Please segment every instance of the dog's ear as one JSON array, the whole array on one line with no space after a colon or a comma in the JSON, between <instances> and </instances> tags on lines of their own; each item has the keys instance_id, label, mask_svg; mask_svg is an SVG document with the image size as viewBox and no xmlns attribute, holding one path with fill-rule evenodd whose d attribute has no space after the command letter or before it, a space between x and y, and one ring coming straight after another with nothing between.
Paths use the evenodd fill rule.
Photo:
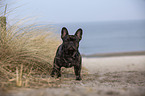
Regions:
<instances>
[{"instance_id":1,"label":"dog's ear","mask_svg":"<svg viewBox=\"0 0 145 96\"><path fill-rule=\"evenodd\" d=\"M83 31L81 28L77 30L75 34L79 39L80 41L82 39L82 35Z\"/></svg>"},{"instance_id":2,"label":"dog's ear","mask_svg":"<svg viewBox=\"0 0 145 96\"><path fill-rule=\"evenodd\" d=\"M68 33L68 30L64 27L63 27L61 32L61 36L62 40L66 35L70 35Z\"/></svg>"}]
</instances>

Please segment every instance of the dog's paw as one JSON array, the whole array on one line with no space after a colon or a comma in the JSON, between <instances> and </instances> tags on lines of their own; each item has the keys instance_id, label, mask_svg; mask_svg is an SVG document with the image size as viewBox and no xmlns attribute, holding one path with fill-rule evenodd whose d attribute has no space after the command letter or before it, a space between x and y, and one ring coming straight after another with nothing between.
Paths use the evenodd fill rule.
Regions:
<instances>
[{"instance_id":1,"label":"dog's paw","mask_svg":"<svg viewBox=\"0 0 145 96\"><path fill-rule=\"evenodd\" d=\"M53 77L54 77L55 74L51 73L50 76Z\"/></svg>"},{"instance_id":2,"label":"dog's paw","mask_svg":"<svg viewBox=\"0 0 145 96\"><path fill-rule=\"evenodd\" d=\"M57 78L61 77L61 75L60 73L57 77Z\"/></svg>"},{"instance_id":3,"label":"dog's paw","mask_svg":"<svg viewBox=\"0 0 145 96\"><path fill-rule=\"evenodd\" d=\"M76 81L77 79L78 81L82 80L81 77L76 77Z\"/></svg>"}]
</instances>

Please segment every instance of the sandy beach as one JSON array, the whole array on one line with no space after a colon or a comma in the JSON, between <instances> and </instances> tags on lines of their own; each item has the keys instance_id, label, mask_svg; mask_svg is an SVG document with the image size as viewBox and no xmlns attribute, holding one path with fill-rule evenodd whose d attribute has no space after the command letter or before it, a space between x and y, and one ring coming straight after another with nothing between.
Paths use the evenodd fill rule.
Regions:
<instances>
[{"instance_id":1,"label":"sandy beach","mask_svg":"<svg viewBox=\"0 0 145 96\"><path fill-rule=\"evenodd\" d=\"M101 73L114 72L129 71L145 71L145 56L123 56L119 57L112 57L96 58L95 57L89 58L83 58L83 66L87 68L89 72L93 74L96 73Z\"/></svg>"},{"instance_id":2,"label":"sandy beach","mask_svg":"<svg viewBox=\"0 0 145 96\"><path fill-rule=\"evenodd\" d=\"M0 96L145 96L145 55L141 55L135 56L137 55L133 56L126 56L108 57L104 57L100 58L94 57L89 58L87 57L83 57L83 67L84 67L88 70L88 74L82 74L83 80L81 81L76 81L75 78L74 74L70 74L64 75L59 79L62 79L59 88L53 88L55 87L50 88L36 89L19 89L15 91L10 91L8 92L4 95L0 94Z\"/></svg>"}]
</instances>

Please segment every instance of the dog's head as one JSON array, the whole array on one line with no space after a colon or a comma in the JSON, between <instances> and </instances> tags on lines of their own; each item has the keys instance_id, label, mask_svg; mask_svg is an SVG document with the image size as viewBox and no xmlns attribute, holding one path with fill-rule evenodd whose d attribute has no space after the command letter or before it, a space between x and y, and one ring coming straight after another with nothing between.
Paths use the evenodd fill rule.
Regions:
<instances>
[{"instance_id":1,"label":"dog's head","mask_svg":"<svg viewBox=\"0 0 145 96\"><path fill-rule=\"evenodd\" d=\"M66 54L71 54L69 55L73 54L73 52L77 51L79 46L79 43L82 38L82 29L78 29L75 34L76 35L69 35L68 30L64 27L63 26L61 33L61 37L63 41L62 47L63 45L63 50L64 50Z\"/></svg>"}]
</instances>

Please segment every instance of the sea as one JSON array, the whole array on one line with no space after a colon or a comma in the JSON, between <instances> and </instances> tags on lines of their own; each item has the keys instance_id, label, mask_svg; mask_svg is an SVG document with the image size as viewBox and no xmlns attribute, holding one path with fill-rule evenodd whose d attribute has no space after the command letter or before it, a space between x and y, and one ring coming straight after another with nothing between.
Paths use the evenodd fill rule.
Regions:
<instances>
[{"instance_id":1,"label":"sea","mask_svg":"<svg viewBox=\"0 0 145 96\"><path fill-rule=\"evenodd\" d=\"M81 54L89 55L93 54L108 53L125 52L144 51L145 51L145 20L138 20L134 21L115 21L97 22L89 22L73 23L69 23L55 24L55 25L57 29L57 33L60 34L61 32L62 27L66 27L71 35L76 34L74 33L78 30L76 29L82 28L83 30L83 37L80 43L79 49Z\"/></svg>"}]
</instances>

